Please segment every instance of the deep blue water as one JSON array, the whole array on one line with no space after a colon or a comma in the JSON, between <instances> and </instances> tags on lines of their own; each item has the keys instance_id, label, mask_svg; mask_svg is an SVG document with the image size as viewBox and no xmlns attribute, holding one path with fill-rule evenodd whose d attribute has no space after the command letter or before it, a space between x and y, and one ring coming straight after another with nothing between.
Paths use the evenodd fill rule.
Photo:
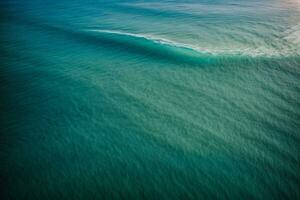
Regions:
<instances>
[{"instance_id":1,"label":"deep blue water","mask_svg":"<svg viewBox=\"0 0 300 200\"><path fill-rule=\"evenodd\" d=\"M1 58L0 71L0 178L4 199L300 199L300 2L296 0L247 0L131 1L12 1L5 0L0 2Z\"/></svg>"}]
</instances>

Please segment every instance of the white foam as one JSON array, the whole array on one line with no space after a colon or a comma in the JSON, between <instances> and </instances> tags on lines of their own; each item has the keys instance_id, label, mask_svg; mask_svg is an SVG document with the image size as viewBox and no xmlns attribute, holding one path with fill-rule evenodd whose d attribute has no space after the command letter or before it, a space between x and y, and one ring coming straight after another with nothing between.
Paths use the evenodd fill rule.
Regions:
<instances>
[{"instance_id":1,"label":"white foam","mask_svg":"<svg viewBox=\"0 0 300 200\"><path fill-rule=\"evenodd\" d=\"M201 54L206 54L218 56L220 55L229 56L236 56L238 55L256 57L262 57L262 56L266 57L289 56L296 53L289 50L290 49L283 48L279 50L265 46L241 48L235 49L236 48L218 49L208 49L193 45L184 43L177 42L169 39L158 37L152 35L146 34L139 34L126 32L117 30L95 29L87 30L88 31L98 32L103 33L114 34L133 37L138 38L142 38L146 40L152 41L152 42L169 46L188 49L197 52ZM292 40L298 44L300 44L300 25L298 25L287 31L286 35L286 39Z\"/></svg>"},{"instance_id":2,"label":"white foam","mask_svg":"<svg viewBox=\"0 0 300 200\"><path fill-rule=\"evenodd\" d=\"M134 37L139 38L141 38L152 41L152 42L170 46L189 49L200 53L212 53L208 51L208 50L197 47L195 47L191 45L186 44L173 41L168 39L156 37L151 35L143 34L138 34L125 32L121 31L109 30L88 30L91 31L103 33L116 34L121 35Z\"/></svg>"}]
</instances>

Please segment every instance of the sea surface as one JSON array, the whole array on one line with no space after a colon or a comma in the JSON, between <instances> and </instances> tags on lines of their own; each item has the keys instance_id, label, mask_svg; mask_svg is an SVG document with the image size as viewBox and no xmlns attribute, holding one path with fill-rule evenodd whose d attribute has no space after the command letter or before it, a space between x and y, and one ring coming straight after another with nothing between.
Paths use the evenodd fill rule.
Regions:
<instances>
[{"instance_id":1,"label":"sea surface","mask_svg":"<svg viewBox=\"0 0 300 200\"><path fill-rule=\"evenodd\" d=\"M50 1L33 0L29 1L1 0L0 6L0 176L2 199L36 199L40 200L55 199L181 199L300 199L300 0L147 0L143 1L99 0Z\"/></svg>"}]
</instances>

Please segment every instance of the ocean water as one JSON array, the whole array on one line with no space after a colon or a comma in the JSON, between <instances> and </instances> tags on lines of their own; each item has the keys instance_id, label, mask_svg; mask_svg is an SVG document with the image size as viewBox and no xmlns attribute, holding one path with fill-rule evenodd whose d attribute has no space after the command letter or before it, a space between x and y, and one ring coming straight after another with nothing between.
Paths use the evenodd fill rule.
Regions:
<instances>
[{"instance_id":1,"label":"ocean water","mask_svg":"<svg viewBox=\"0 0 300 200\"><path fill-rule=\"evenodd\" d=\"M0 177L2 188L2 199L199 199L300 199L300 0L168 0L123 1L119 0L71 1L25 1L3 0L0 4L1 55L0 74Z\"/></svg>"}]
</instances>

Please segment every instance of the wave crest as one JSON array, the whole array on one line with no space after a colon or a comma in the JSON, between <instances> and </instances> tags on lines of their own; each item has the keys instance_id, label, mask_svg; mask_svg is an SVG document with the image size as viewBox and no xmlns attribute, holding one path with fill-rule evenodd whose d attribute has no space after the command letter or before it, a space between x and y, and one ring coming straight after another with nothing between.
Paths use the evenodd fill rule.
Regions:
<instances>
[{"instance_id":1,"label":"wave crest","mask_svg":"<svg viewBox=\"0 0 300 200\"><path fill-rule=\"evenodd\" d=\"M177 42L172 40L147 34L140 34L121 31L117 30L97 29L90 29L86 31L108 34L124 36L142 39L158 44L161 44L166 46L189 50L194 52L200 55L213 56L236 56L259 57L271 57L292 56L298 54L286 48L283 48L279 50L267 47L268 46L253 47L249 47L241 49L231 49L233 50L227 49L226 50L220 49L209 49L189 44ZM297 26L295 31L291 31L285 39L291 39L298 44L300 44L300 41L298 35L299 30L299 26Z\"/></svg>"}]
</instances>

